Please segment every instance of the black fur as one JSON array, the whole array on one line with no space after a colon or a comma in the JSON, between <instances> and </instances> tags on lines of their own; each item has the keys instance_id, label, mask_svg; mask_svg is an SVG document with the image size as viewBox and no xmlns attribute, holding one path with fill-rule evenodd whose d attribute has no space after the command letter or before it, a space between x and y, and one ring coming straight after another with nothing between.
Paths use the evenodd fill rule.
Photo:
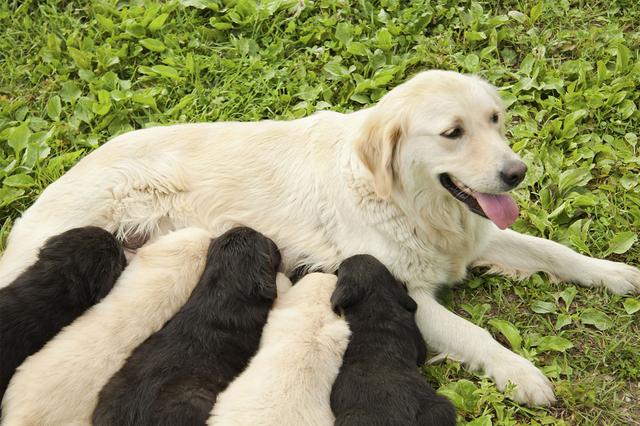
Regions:
<instances>
[{"instance_id":1,"label":"black fur","mask_svg":"<svg viewBox=\"0 0 640 426\"><path fill-rule=\"evenodd\" d=\"M213 241L209 248L207 263L203 275L186 304L161 330L153 335L134 351L123 367L100 392L98 404L93 414L94 425L205 425L217 396L245 367L257 350L263 327L276 295L276 272L281 260L277 247L271 240L248 228L235 228Z\"/></svg>"},{"instance_id":2,"label":"black fur","mask_svg":"<svg viewBox=\"0 0 640 426\"><path fill-rule=\"evenodd\" d=\"M418 368L425 362L426 346L415 321L416 304L401 283L395 279L383 264L370 255L357 255L347 259L339 266L337 287L330 299L335 312L344 315L352 333L339 374L333 386L331 394L331 407L336 419L336 425L389 426L434 425L456 425L456 414L453 405L445 398L436 394L421 375Z\"/></svg>"},{"instance_id":3,"label":"black fur","mask_svg":"<svg viewBox=\"0 0 640 426\"><path fill-rule=\"evenodd\" d=\"M30 355L38 351L63 328L108 294L126 264L124 253L114 236L101 228L93 227L85 227L70 230L49 239L40 251L37 261L8 286L0 290L0 400L16 368Z\"/></svg>"}]
</instances>

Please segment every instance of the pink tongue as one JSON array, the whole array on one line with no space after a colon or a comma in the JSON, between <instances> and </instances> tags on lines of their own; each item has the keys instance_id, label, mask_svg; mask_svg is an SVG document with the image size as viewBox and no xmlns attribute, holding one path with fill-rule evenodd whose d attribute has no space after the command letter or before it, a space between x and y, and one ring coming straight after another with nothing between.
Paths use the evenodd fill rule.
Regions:
<instances>
[{"instance_id":1,"label":"pink tongue","mask_svg":"<svg viewBox=\"0 0 640 426\"><path fill-rule=\"evenodd\" d=\"M513 199L509 195L503 194L492 194L476 192L472 194L489 219L493 221L500 229L505 229L511 225L518 217L519 211L517 206Z\"/></svg>"}]
</instances>

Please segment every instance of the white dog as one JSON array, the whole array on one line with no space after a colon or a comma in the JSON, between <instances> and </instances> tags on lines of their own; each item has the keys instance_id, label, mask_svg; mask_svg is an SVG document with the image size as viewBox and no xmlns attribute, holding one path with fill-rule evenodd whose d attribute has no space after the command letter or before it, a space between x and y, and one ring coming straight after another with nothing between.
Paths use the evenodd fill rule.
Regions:
<instances>
[{"instance_id":1,"label":"white dog","mask_svg":"<svg viewBox=\"0 0 640 426\"><path fill-rule=\"evenodd\" d=\"M332 386L338 374L349 339L350 332L347 323L332 311L330 299L335 288L337 279L335 275L315 273L307 275L292 288L277 299L263 332L259 350L243 373L235 379L223 393L218 396L208 423L212 426L235 426L239 425L268 426L290 425L331 426L335 420L330 405L330 397Z\"/></svg>"},{"instance_id":2,"label":"white dog","mask_svg":"<svg viewBox=\"0 0 640 426\"><path fill-rule=\"evenodd\" d=\"M550 404L554 399L551 383L534 365L497 343L487 331L455 315L436 302L433 295L439 285L463 280L469 265L490 265L495 270L522 276L538 271L587 286L605 286L619 294L640 289L640 271L628 265L585 257L559 244L503 229L517 217L516 203L505 193L521 181L527 168L507 144L503 133L504 108L495 89L480 78L442 71L425 71L394 89L371 108L348 114L321 112L300 120L244 123L230 122L150 128L121 135L88 155L60 179L48 187L15 224L0 264L0 286L8 284L35 259L38 247L49 237L72 227L98 225L117 232L128 243L154 238L173 229L189 226L212 227L212 223L225 220L250 226L272 238L280 248L288 270L301 264L332 271L343 258L364 252L375 256L406 284L419 306L416 319L429 346L493 377L501 390L510 381L517 385L515 400L533 404Z\"/></svg>"},{"instance_id":3,"label":"white dog","mask_svg":"<svg viewBox=\"0 0 640 426\"><path fill-rule=\"evenodd\" d=\"M170 234L142 248L122 274L112 291L100 303L63 330L40 351L27 359L18 369L11 381L3 400L3 426L54 425L89 425L99 392L113 374L120 369L131 352L149 336L160 329L185 303L202 274L211 237L207 231L195 228L187 228Z\"/></svg>"}]
</instances>

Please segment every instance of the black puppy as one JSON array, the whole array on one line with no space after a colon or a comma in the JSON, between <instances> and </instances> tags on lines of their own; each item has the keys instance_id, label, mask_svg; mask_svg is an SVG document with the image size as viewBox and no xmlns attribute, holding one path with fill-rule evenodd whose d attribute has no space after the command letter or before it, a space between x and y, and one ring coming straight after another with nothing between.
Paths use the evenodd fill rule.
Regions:
<instances>
[{"instance_id":1,"label":"black puppy","mask_svg":"<svg viewBox=\"0 0 640 426\"><path fill-rule=\"evenodd\" d=\"M360 425L364 426L387 425L456 425L456 414L453 405L445 398L436 394L421 375L417 367L424 363L426 355L426 346L415 321L416 302L408 295L405 286L395 279L383 264L370 255L357 255L344 260L338 269L338 282L331 299L334 311L344 316L352 333L339 373L331 392L331 407L336 419L335 425Z\"/></svg>"},{"instance_id":2,"label":"black puppy","mask_svg":"<svg viewBox=\"0 0 640 426\"><path fill-rule=\"evenodd\" d=\"M263 327L276 296L276 272L281 260L280 254L274 242L250 228L235 228L214 240L209 247L207 262L203 275L186 304L161 330L150 337L134 351L120 371L114 375L100 393L98 403L93 415L94 425L205 425L217 396L246 366L258 348Z\"/></svg>"},{"instance_id":3,"label":"black puppy","mask_svg":"<svg viewBox=\"0 0 640 426\"><path fill-rule=\"evenodd\" d=\"M0 400L16 368L30 355L38 351L63 328L108 294L115 282L126 265L124 252L112 234L96 226L72 229L49 239L40 250L37 261L8 286L0 290Z\"/></svg>"}]
</instances>

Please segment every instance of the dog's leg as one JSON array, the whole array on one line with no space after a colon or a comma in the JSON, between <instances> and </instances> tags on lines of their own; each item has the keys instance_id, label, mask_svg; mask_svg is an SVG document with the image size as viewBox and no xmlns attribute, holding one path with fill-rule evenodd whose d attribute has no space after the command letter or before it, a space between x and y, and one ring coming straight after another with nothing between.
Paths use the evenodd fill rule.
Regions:
<instances>
[{"instance_id":1,"label":"dog's leg","mask_svg":"<svg viewBox=\"0 0 640 426\"><path fill-rule=\"evenodd\" d=\"M500 272L508 275L527 276L538 271L547 272L553 279L577 283L587 287L604 286L615 293L622 294L640 291L640 269L621 263L587 257L553 241L521 234L511 230L502 230L494 229L492 233L486 249L481 253L480 258L473 262L473 266L490 266L494 272Z\"/></svg>"},{"instance_id":2,"label":"dog's leg","mask_svg":"<svg viewBox=\"0 0 640 426\"><path fill-rule=\"evenodd\" d=\"M458 316L441 305L425 289L417 288L409 292L417 303L416 321L428 345L446 356L464 363L473 370L482 370L494 380L498 389L504 390L509 382L516 385L514 398L517 402L532 405L549 405L555 401L552 385L543 373L530 362L499 344L486 330L473 324Z\"/></svg>"}]
</instances>

